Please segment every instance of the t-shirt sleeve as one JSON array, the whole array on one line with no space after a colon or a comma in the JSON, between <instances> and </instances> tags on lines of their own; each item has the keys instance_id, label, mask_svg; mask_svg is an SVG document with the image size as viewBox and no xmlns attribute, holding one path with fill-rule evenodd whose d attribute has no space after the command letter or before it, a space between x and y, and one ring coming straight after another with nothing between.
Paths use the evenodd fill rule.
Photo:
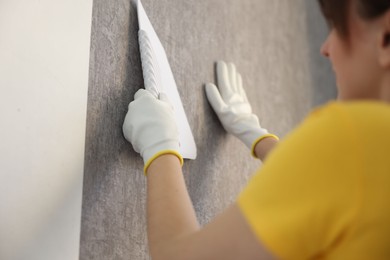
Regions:
<instances>
[{"instance_id":1,"label":"t-shirt sleeve","mask_svg":"<svg viewBox=\"0 0 390 260\"><path fill-rule=\"evenodd\" d=\"M358 205L357 200L359 188L360 154L354 129L353 123L343 111L338 106L329 106L322 109L317 109L293 132L282 141L269 156L261 168L238 198L238 204L245 218L260 241L276 256L282 259L309 259L321 256L331 248L336 246L353 224Z\"/></svg>"}]
</instances>

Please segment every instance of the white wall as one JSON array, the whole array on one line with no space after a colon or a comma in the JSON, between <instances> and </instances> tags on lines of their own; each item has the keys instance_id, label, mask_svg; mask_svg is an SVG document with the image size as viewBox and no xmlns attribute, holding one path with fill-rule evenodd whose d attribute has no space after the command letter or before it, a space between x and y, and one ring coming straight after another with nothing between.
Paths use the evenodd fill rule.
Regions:
<instances>
[{"instance_id":1,"label":"white wall","mask_svg":"<svg viewBox=\"0 0 390 260\"><path fill-rule=\"evenodd\" d=\"M65 1L57 0L1 0L0 5L0 117L1 121L0 134L0 259L29 259L78 259L80 226L86 116L92 0L69 0Z\"/></svg>"}]
</instances>

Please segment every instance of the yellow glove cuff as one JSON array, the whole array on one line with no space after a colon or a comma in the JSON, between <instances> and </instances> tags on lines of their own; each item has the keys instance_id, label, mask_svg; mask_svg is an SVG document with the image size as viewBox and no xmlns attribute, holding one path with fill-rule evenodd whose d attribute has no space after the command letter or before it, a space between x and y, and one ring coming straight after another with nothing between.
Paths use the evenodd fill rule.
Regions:
<instances>
[{"instance_id":1,"label":"yellow glove cuff","mask_svg":"<svg viewBox=\"0 0 390 260\"><path fill-rule=\"evenodd\" d=\"M251 153L254 158L258 159L258 158L255 153L255 148L258 143L262 140L269 137L273 137L274 138L278 141L279 141L279 137L273 134L265 134L267 135L263 135L254 141L251 148Z\"/></svg>"},{"instance_id":2,"label":"yellow glove cuff","mask_svg":"<svg viewBox=\"0 0 390 260\"><path fill-rule=\"evenodd\" d=\"M144 175L147 176L147 171L152 162L159 157L166 154L171 154L177 156L180 161L181 166L183 166L184 162L184 160L180 153L174 150L165 150L157 153L153 156L145 163L144 170Z\"/></svg>"}]
</instances>

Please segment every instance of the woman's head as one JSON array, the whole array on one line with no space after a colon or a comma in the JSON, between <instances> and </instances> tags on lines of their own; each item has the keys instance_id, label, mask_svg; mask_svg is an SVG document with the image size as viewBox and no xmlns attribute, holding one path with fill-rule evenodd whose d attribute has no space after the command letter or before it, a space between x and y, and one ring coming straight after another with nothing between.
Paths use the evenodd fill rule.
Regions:
<instances>
[{"instance_id":1,"label":"woman's head","mask_svg":"<svg viewBox=\"0 0 390 260\"><path fill-rule=\"evenodd\" d=\"M351 7L353 7L360 17L364 19L369 20L377 18L383 15L390 7L390 1L386 0L319 0L320 5L323 13L328 22L331 27L335 27L342 36L348 36L348 13Z\"/></svg>"},{"instance_id":2,"label":"woman's head","mask_svg":"<svg viewBox=\"0 0 390 260\"><path fill-rule=\"evenodd\" d=\"M330 33L321 50L322 54L331 60L337 79L337 83L339 90L339 99L345 100L352 99L385 99L390 101L390 0L319 0L320 5L324 15L331 29Z\"/></svg>"}]
</instances>

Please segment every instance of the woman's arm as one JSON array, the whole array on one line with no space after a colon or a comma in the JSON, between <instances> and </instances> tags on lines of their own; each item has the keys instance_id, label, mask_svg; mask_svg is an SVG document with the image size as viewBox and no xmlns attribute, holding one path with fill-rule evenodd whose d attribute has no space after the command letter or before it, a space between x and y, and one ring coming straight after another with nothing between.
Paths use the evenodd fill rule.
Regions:
<instances>
[{"instance_id":1,"label":"woman's arm","mask_svg":"<svg viewBox=\"0 0 390 260\"><path fill-rule=\"evenodd\" d=\"M148 237L150 250L152 255L164 255L160 252L167 250L169 255L169 246L183 238L190 236L200 230L191 201L188 194L182 174L181 165L179 159L175 156L170 154L161 156L154 161L150 166L147 174L148 178ZM274 147L279 143L275 138L269 137L262 140L255 146L255 153L258 158L263 161ZM227 214L240 215L239 209L235 207L232 213L224 213ZM245 221L242 216L233 218L241 219L237 222ZM219 231L224 233L224 227ZM241 223L245 227L247 224ZM232 223L233 225L239 223Z\"/></svg>"},{"instance_id":2,"label":"woman's arm","mask_svg":"<svg viewBox=\"0 0 390 260\"><path fill-rule=\"evenodd\" d=\"M199 259L205 260L210 259L272 259L266 248L262 246L262 242L255 236L236 203L203 228L199 227L185 184L181 169L182 158L179 152L179 134L175 121L173 110L164 93L156 97L148 91L141 89L135 95L134 101L130 103L123 127L124 136L132 144L135 151L140 153L145 163L144 171L147 175L148 190L147 209L149 249L154 260L165 259L173 260L178 259L192 260ZM264 159L276 141L265 138L258 143L255 148L251 145L260 137L271 136L268 131L260 127L257 116L252 114L250 106L242 86L241 77L236 73L234 65L229 65L230 74L227 74L228 67L222 63L218 65L222 96L220 95L217 88L210 85L207 89L207 95L225 128L242 140L260 159Z\"/></svg>"},{"instance_id":3,"label":"woman's arm","mask_svg":"<svg viewBox=\"0 0 390 260\"><path fill-rule=\"evenodd\" d=\"M254 151L257 158L258 158L262 161L264 161L269 154L275 147L278 143L279 141L272 137L268 137L266 138L265 138L256 144Z\"/></svg>"},{"instance_id":4,"label":"woman's arm","mask_svg":"<svg viewBox=\"0 0 390 260\"><path fill-rule=\"evenodd\" d=\"M233 205L203 228L199 227L185 184L181 168L180 162L176 156L168 154L161 156L154 160L148 169L147 173L148 191L147 207L148 235L149 246L151 255L154 260L173 260L222 259L226 260L233 259L275 259L255 236L244 218L239 208L236 204Z\"/></svg>"},{"instance_id":5,"label":"woman's arm","mask_svg":"<svg viewBox=\"0 0 390 260\"><path fill-rule=\"evenodd\" d=\"M196 218L195 213L186 188L179 159L173 155L167 154L159 157L153 161L148 170L147 175L147 219L149 248L154 260L155 259L171 252L163 252L169 250L171 245L175 244L180 238L185 237L199 230L199 225Z\"/></svg>"}]
</instances>

